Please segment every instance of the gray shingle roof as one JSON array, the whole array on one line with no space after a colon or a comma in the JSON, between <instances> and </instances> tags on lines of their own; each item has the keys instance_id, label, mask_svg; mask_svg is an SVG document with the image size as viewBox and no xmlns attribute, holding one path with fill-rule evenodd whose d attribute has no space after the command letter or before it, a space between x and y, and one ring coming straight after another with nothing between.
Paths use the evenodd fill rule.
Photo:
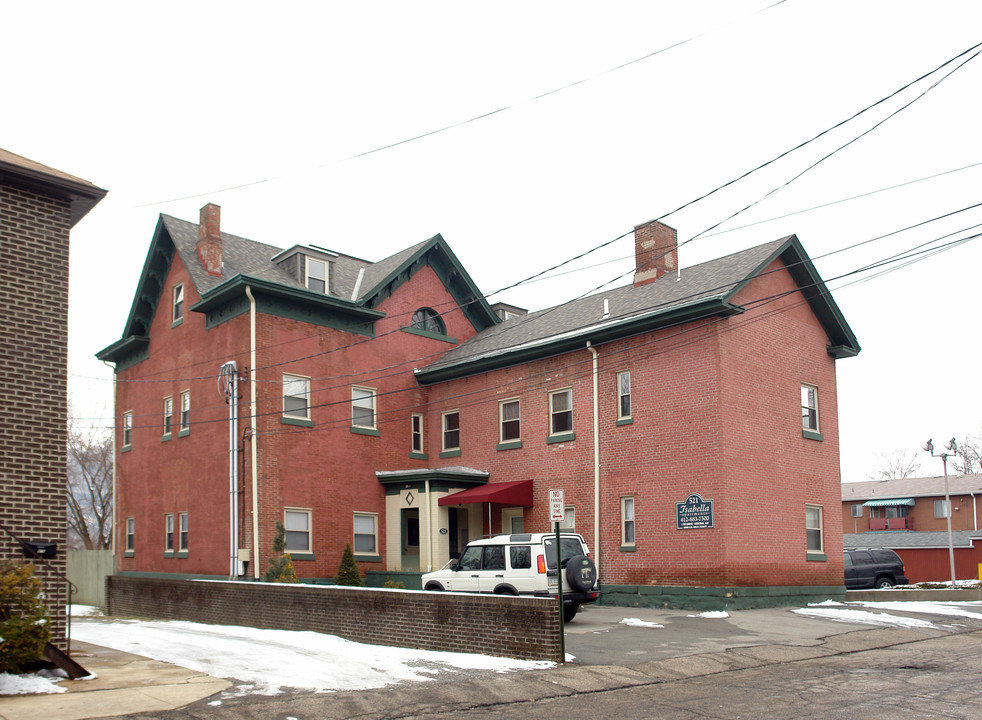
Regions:
<instances>
[{"instance_id":1,"label":"gray shingle roof","mask_svg":"<svg viewBox=\"0 0 982 720\"><path fill-rule=\"evenodd\" d=\"M944 496L944 481L943 477L926 477L852 483L842 483L841 492L843 502L890 498L905 498L939 496ZM961 476L948 476L949 494L982 493L982 475L965 475Z\"/></svg>"},{"instance_id":2,"label":"gray shingle roof","mask_svg":"<svg viewBox=\"0 0 982 720\"><path fill-rule=\"evenodd\" d=\"M781 248L790 238L784 238L685 269L679 277L670 273L654 282L636 287L630 285L602 292L551 308L510 319L484 331L453 349L425 368L427 372L503 353L569 334L578 334L649 315L667 313L676 308L691 305L703 300L726 297ZM610 314L604 316L605 300Z\"/></svg>"},{"instance_id":3,"label":"gray shingle roof","mask_svg":"<svg viewBox=\"0 0 982 720\"><path fill-rule=\"evenodd\" d=\"M916 548L948 548L948 535L946 531L932 532L875 532L843 535L844 549L869 548L886 548L893 549ZM982 533L975 533L971 531L952 531L952 543L953 547L963 548L972 546L972 538L982 538Z\"/></svg>"}]
</instances>

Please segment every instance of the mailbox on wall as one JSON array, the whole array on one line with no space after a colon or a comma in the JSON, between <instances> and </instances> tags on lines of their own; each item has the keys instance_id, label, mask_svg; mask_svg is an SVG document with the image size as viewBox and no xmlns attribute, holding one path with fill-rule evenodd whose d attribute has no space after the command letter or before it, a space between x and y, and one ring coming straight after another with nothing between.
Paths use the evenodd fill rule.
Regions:
<instances>
[{"instance_id":1,"label":"mailbox on wall","mask_svg":"<svg viewBox=\"0 0 982 720\"><path fill-rule=\"evenodd\" d=\"M23 550L23 554L25 558L48 559L52 559L56 557L57 551L57 543L53 542L39 541L22 541Z\"/></svg>"}]
</instances>

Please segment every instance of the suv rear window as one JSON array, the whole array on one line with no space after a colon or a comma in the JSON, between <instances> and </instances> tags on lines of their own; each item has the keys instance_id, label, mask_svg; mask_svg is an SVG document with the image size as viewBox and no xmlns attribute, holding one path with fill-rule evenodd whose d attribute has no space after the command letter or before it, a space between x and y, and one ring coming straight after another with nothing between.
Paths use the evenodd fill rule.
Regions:
<instances>
[{"instance_id":1,"label":"suv rear window","mask_svg":"<svg viewBox=\"0 0 982 720\"><path fill-rule=\"evenodd\" d=\"M583 549L579 538L573 537L561 537L560 544L561 560L564 565L572 557L583 554ZM555 569L555 558L556 554L554 537L545 537L543 541L548 569Z\"/></svg>"},{"instance_id":2,"label":"suv rear window","mask_svg":"<svg viewBox=\"0 0 982 720\"><path fill-rule=\"evenodd\" d=\"M898 555L892 551L888 550L873 550L872 554L875 560L881 563L897 563L901 562Z\"/></svg>"}]
</instances>

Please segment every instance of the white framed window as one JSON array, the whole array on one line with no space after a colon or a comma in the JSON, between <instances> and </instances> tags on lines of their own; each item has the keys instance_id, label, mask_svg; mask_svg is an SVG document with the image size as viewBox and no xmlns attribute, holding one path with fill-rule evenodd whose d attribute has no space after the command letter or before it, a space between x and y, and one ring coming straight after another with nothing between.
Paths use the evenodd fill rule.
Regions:
<instances>
[{"instance_id":1,"label":"white framed window","mask_svg":"<svg viewBox=\"0 0 982 720\"><path fill-rule=\"evenodd\" d=\"M863 505L858 503L851 505L851 516L855 518L863 517Z\"/></svg>"},{"instance_id":2,"label":"white framed window","mask_svg":"<svg viewBox=\"0 0 982 720\"><path fill-rule=\"evenodd\" d=\"M500 443L520 441L521 437L520 414L520 403L519 399L510 399L499 402Z\"/></svg>"},{"instance_id":3,"label":"white framed window","mask_svg":"<svg viewBox=\"0 0 982 720\"><path fill-rule=\"evenodd\" d=\"M555 435L569 433L573 431L572 416L572 389L554 391L549 393L550 421L550 435Z\"/></svg>"},{"instance_id":4,"label":"white framed window","mask_svg":"<svg viewBox=\"0 0 982 720\"><path fill-rule=\"evenodd\" d=\"M301 419L310 419L310 381L309 377L283 373L283 416Z\"/></svg>"},{"instance_id":5,"label":"white framed window","mask_svg":"<svg viewBox=\"0 0 982 720\"><path fill-rule=\"evenodd\" d=\"M292 553L311 553L311 511L306 509L284 509L284 520L286 547L286 551Z\"/></svg>"},{"instance_id":6,"label":"white framed window","mask_svg":"<svg viewBox=\"0 0 982 720\"><path fill-rule=\"evenodd\" d=\"M561 530L575 531L575 506L564 506L564 519L559 524Z\"/></svg>"},{"instance_id":7,"label":"white framed window","mask_svg":"<svg viewBox=\"0 0 982 720\"><path fill-rule=\"evenodd\" d=\"M370 428L372 429L376 428L376 390L371 388L361 387L356 386L352 388L352 425L358 427Z\"/></svg>"},{"instance_id":8,"label":"white framed window","mask_svg":"<svg viewBox=\"0 0 982 720\"><path fill-rule=\"evenodd\" d=\"M126 411L122 417L122 446L127 447L131 446L132 440L132 431L133 415L132 411Z\"/></svg>"},{"instance_id":9,"label":"white framed window","mask_svg":"<svg viewBox=\"0 0 982 720\"><path fill-rule=\"evenodd\" d=\"M378 555L377 533L378 521L377 514L355 512L353 516L353 553L359 555Z\"/></svg>"},{"instance_id":10,"label":"white framed window","mask_svg":"<svg viewBox=\"0 0 982 720\"><path fill-rule=\"evenodd\" d=\"M631 380L629 370L617 373L618 420L622 420L631 418Z\"/></svg>"},{"instance_id":11,"label":"white framed window","mask_svg":"<svg viewBox=\"0 0 982 720\"><path fill-rule=\"evenodd\" d=\"M165 551L169 552L174 550L174 516L171 512L165 515Z\"/></svg>"},{"instance_id":12,"label":"white framed window","mask_svg":"<svg viewBox=\"0 0 982 720\"><path fill-rule=\"evenodd\" d=\"M824 553L823 534L823 511L821 506L813 505L806 505L806 526L807 548L807 553Z\"/></svg>"},{"instance_id":13,"label":"white framed window","mask_svg":"<svg viewBox=\"0 0 982 720\"><path fill-rule=\"evenodd\" d=\"M945 518L950 516L950 504L944 499L934 500L934 518Z\"/></svg>"},{"instance_id":14,"label":"white framed window","mask_svg":"<svg viewBox=\"0 0 982 720\"><path fill-rule=\"evenodd\" d=\"M172 431L173 411L173 397L165 397L163 403L163 435L170 435Z\"/></svg>"},{"instance_id":15,"label":"white framed window","mask_svg":"<svg viewBox=\"0 0 982 720\"><path fill-rule=\"evenodd\" d=\"M126 520L126 527L125 548L127 552L133 552L135 549L135 517L128 517Z\"/></svg>"},{"instance_id":16,"label":"white framed window","mask_svg":"<svg viewBox=\"0 0 982 720\"><path fill-rule=\"evenodd\" d=\"M634 497L621 497L621 527L622 533L621 546L635 546L635 501Z\"/></svg>"},{"instance_id":17,"label":"white framed window","mask_svg":"<svg viewBox=\"0 0 982 720\"><path fill-rule=\"evenodd\" d=\"M326 262L305 255L305 283L308 288L317 292L324 293L328 293L328 266Z\"/></svg>"},{"instance_id":18,"label":"white framed window","mask_svg":"<svg viewBox=\"0 0 982 720\"><path fill-rule=\"evenodd\" d=\"M423 433L423 415L415 413L411 415L411 451L415 453L423 453L424 442Z\"/></svg>"},{"instance_id":19,"label":"white framed window","mask_svg":"<svg viewBox=\"0 0 982 720\"><path fill-rule=\"evenodd\" d=\"M180 430L184 431L189 429L190 421L190 390L184 390L180 396L180 411L179 422Z\"/></svg>"},{"instance_id":20,"label":"white framed window","mask_svg":"<svg viewBox=\"0 0 982 720\"><path fill-rule=\"evenodd\" d=\"M443 451L460 450L460 427L459 410L444 412L442 415L442 445Z\"/></svg>"},{"instance_id":21,"label":"white framed window","mask_svg":"<svg viewBox=\"0 0 982 720\"><path fill-rule=\"evenodd\" d=\"M177 322L183 319L184 289L183 283L179 283L173 287L172 320L173 322Z\"/></svg>"},{"instance_id":22,"label":"white framed window","mask_svg":"<svg viewBox=\"0 0 982 720\"><path fill-rule=\"evenodd\" d=\"M178 539L179 543L178 548L181 551L188 551L188 512L179 513L179 534Z\"/></svg>"},{"instance_id":23,"label":"white framed window","mask_svg":"<svg viewBox=\"0 0 982 720\"><path fill-rule=\"evenodd\" d=\"M801 398L802 422L803 430L819 432L818 407L818 389L813 385L801 384Z\"/></svg>"}]
</instances>

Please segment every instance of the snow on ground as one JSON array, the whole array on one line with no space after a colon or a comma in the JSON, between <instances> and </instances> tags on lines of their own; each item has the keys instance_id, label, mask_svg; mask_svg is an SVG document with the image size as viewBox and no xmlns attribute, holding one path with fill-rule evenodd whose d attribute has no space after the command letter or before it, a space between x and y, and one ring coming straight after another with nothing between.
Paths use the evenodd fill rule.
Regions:
<instances>
[{"instance_id":1,"label":"snow on ground","mask_svg":"<svg viewBox=\"0 0 982 720\"><path fill-rule=\"evenodd\" d=\"M620 623L631 627L660 628L664 627L663 625L656 623L642 620L638 618L625 618L620 621Z\"/></svg>"},{"instance_id":2,"label":"snow on ground","mask_svg":"<svg viewBox=\"0 0 982 720\"><path fill-rule=\"evenodd\" d=\"M932 622L917 618L909 618L882 613L875 613L863 610L846 608L811 607L796 609L791 611L798 614L841 622L880 626L916 628L931 628L935 627Z\"/></svg>"},{"instance_id":3,"label":"snow on ground","mask_svg":"<svg viewBox=\"0 0 982 720\"><path fill-rule=\"evenodd\" d=\"M687 616L689 617L714 618L725 618L729 617L729 613L725 611L708 611L692 615Z\"/></svg>"},{"instance_id":4,"label":"snow on ground","mask_svg":"<svg viewBox=\"0 0 982 720\"><path fill-rule=\"evenodd\" d=\"M264 630L244 627L208 625L181 621L150 621L81 619L72 623L72 638L171 663L238 683L238 694L276 694L288 689L322 692L369 689L406 681L424 681L439 673L475 670L502 672L552 667L555 663L517 660L474 654L441 652L360 644L329 635L306 631Z\"/></svg>"},{"instance_id":5,"label":"snow on ground","mask_svg":"<svg viewBox=\"0 0 982 720\"><path fill-rule=\"evenodd\" d=\"M67 689L54 683L65 679L65 675L55 676L50 673L40 673L17 675L6 673L0 673L0 696L8 695L33 694L49 694L64 693Z\"/></svg>"}]
</instances>

